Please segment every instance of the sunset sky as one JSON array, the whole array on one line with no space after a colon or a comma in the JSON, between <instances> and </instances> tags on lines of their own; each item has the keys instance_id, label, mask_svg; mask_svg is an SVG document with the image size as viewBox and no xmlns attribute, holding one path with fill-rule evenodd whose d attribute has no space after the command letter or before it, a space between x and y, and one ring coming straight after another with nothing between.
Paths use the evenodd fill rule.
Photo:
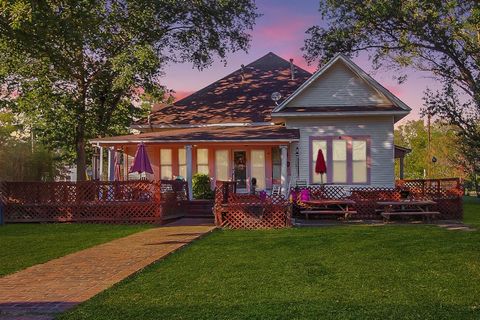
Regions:
<instances>
[{"instance_id":1,"label":"sunset sky","mask_svg":"<svg viewBox=\"0 0 480 320\"><path fill-rule=\"evenodd\" d=\"M311 26L322 23L318 8L318 0L303 0L299 1L283 0L256 0L259 11L263 16L257 19L257 23L252 33L252 42L248 53L238 52L227 57L227 66L220 62L216 62L210 67L202 71L194 70L191 64L170 64L165 71L164 83L170 89L175 90L177 99L185 96L200 89L239 68L241 64L247 64L257 59L270 51L286 59L293 58L295 64L311 72L315 71L317 65L307 65L302 55L301 48L306 37L305 31ZM422 105L423 92L427 87L436 88L436 83L428 78L428 74L413 71L409 71L407 81L399 86L393 78L391 71L385 70L373 71L367 55L363 55L353 59L357 64L388 89L395 94L414 110L405 120L418 118L418 112Z\"/></svg>"}]
</instances>

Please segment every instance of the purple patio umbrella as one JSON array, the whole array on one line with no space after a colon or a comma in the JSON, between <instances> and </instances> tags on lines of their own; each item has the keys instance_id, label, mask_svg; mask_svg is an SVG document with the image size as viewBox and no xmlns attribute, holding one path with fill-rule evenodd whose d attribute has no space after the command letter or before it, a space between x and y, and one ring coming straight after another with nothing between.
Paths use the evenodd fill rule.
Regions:
<instances>
[{"instance_id":1,"label":"purple patio umbrella","mask_svg":"<svg viewBox=\"0 0 480 320\"><path fill-rule=\"evenodd\" d=\"M138 145L134 160L129 170L130 173L134 172L143 173L141 172L146 172L152 174L154 173L149 160L144 143L143 142L139 144Z\"/></svg>"}]
</instances>

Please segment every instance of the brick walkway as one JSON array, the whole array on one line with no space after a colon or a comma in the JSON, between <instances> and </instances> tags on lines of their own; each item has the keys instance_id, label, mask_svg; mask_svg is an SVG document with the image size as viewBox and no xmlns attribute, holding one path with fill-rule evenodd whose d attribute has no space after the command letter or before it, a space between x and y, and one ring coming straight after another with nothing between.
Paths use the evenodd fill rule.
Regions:
<instances>
[{"instance_id":1,"label":"brick walkway","mask_svg":"<svg viewBox=\"0 0 480 320\"><path fill-rule=\"evenodd\" d=\"M0 319L35 320L52 319L56 313L62 312L81 302L85 301L123 279L210 231L215 227L211 224L197 225L189 225L189 221L180 221L169 225L151 229L65 256L40 265L36 265L13 274L0 278Z\"/></svg>"}]
</instances>

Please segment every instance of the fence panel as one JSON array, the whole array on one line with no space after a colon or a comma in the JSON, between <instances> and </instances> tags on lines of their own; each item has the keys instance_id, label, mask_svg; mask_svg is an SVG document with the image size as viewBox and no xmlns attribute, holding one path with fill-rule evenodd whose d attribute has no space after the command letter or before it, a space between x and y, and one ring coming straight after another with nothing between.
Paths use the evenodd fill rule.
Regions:
<instances>
[{"instance_id":1,"label":"fence panel","mask_svg":"<svg viewBox=\"0 0 480 320\"><path fill-rule=\"evenodd\" d=\"M266 196L243 194L235 194L235 184L231 182L217 182L217 186L215 192L215 202L214 209L216 225L234 229L261 229L282 228L291 226L291 205L282 195L274 196Z\"/></svg>"},{"instance_id":2,"label":"fence panel","mask_svg":"<svg viewBox=\"0 0 480 320\"><path fill-rule=\"evenodd\" d=\"M424 200L434 200L437 204L433 209L440 212L440 219L463 219L463 203L462 201L463 191L460 179L454 178L449 179L404 180L397 180L395 188L369 187L351 187L347 193L343 186L333 185L312 185L304 188L309 189L309 198L314 199L350 199L355 201L354 209L358 212L352 216L352 218L367 219L382 219L380 213L377 209L377 201L397 201L401 199L402 191L409 191L409 199ZM293 212L297 214L306 207L299 199L293 200ZM299 195L298 191L293 188L290 192Z\"/></svg>"},{"instance_id":3,"label":"fence panel","mask_svg":"<svg viewBox=\"0 0 480 320\"><path fill-rule=\"evenodd\" d=\"M188 197L186 183L181 181L173 181L163 180L159 182L139 180L141 181L115 181L111 182L103 181L68 182L0 182L0 200L4 206L4 212L5 222L89 222L112 223L161 223L162 217L176 210L181 210L184 202Z\"/></svg>"}]
</instances>

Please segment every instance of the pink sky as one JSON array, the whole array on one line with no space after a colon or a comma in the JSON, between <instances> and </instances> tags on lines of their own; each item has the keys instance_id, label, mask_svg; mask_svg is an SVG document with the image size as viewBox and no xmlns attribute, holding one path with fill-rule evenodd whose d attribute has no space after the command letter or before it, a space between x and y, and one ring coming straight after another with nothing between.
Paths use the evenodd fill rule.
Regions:
<instances>
[{"instance_id":1,"label":"pink sky","mask_svg":"<svg viewBox=\"0 0 480 320\"><path fill-rule=\"evenodd\" d=\"M257 20L257 24L252 32L252 42L248 53L240 52L229 54L226 67L222 62L217 62L207 69L200 71L193 69L191 64L171 64L166 68L164 82L168 88L177 91L176 97L181 98L200 89L239 68L241 64L248 64L271 51L286 59L293 58L295 64L311 72L315 72L317 65L308 66L301 51L308 27L321 22L321 18L318 12L318 0L291 1L287 0L258 0L257 4L263 16ZM423 103L423 91L428 87L432 88L436 87L436 83L419 72L409 71L407 81L400 85L393 79L392 71L384 70L374 71L366 54L353 59L363 69L413 109L411 114L399 123L403 123L407 120L418 118L418 113Z\"/></svg>"}]
</instances>

